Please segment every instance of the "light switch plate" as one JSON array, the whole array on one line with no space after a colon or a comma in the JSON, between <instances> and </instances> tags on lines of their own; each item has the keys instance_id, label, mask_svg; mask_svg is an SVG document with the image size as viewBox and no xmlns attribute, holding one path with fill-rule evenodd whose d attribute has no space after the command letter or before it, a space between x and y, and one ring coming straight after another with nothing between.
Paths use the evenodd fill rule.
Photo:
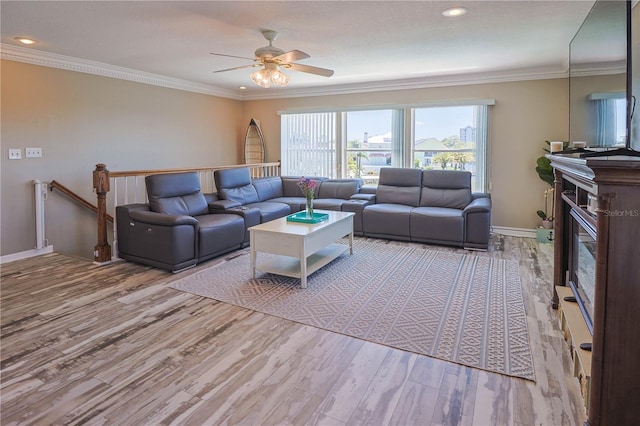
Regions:
<instances>
[{"instance_id":1,"label":"light switch plate","mask_svg":"<svg viewBox=\"0 0 640 426\"><path fill-rule=\"evenodd\" d=\"M38 158L42 157L42 148L25 148L25 154L26 158Z\"/></svg>"},{"instance_id":2,"label":"light switch plate","mask_svg":"<svg viewBox=\"0 0 640 426\"><path fill-rule=\"evenodd\" d=\"M20 159L22 158L21 153L21 149L9 149L8 152L8 158L11 159Z\"/></svg>"}]
</instances>

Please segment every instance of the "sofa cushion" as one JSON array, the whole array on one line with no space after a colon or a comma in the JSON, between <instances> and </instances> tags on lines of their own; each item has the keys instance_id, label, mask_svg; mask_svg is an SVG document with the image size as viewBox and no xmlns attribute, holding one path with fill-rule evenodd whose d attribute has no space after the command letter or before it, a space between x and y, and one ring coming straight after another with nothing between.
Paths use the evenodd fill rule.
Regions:
<instances>
[{"instance_id":1,"label":"sofa cushion","mask_svg":"<svg viewBox=\"0 0 640 426\"><path fill-rule=\"evenodd\" d=\"M268 201L264 202L250 203L245 206L251 208L256 208L260 210L261 223L267 222L273 220L286 216L291 213L291 209L289 205L283 203Z\"/></svg>"},{"instance_id":2,"label":"sofa cushion","mask_svg":"<svg viewBox=\"0 0 640 426\"><path fill-rule=\"evenodd\" d=\"M214 177L217 190L220 198L239 202L243 204L258 202L259 198L255 188L252 183L249 168L237 168L233 169L218 170L214 172Z\"/></svg>"},{"instance_id":3,"label":"sofa cushion","mask_svg":"<svg viewBox=\"0 0 640 426\"><path fill-rule=\"evenodd\" d=\"M322 181L316 197L320 199L326 198L339 199L349 199L354 194L358 193L363 181L360 179L329 179Z\"/></svg>"},{"instance_id":4,"label":"sofa cushion","mask_svg":"<svg viewBox=\"0 0 640 426\"><path fill-rule=\"evenodd\" d=\"M419 207L412 210L410 216L410 229L412 241L431 242L450 244L461 246L463 245L465 229L465 223L463 214L461 210L453 208L431 207Z\"/></svg>"},{"instance_id":5,"label":"sofa cushion","mask_svg":"<svg viewBox=\"0 0 640 426\"><path fill-rule=\"evenodd\" d=\"M340 211L343 204L348 201L344 199L340 198L317 198L313 202L314 209L319 209L336 211ZM305 207L306 209L306 204Z\"/></svg>"},{"instance_id":6,"label":"sofa cushion","mask_svg":"<svg viewBox=\"0 0 640 426\"><path fill-rule=\"evenodd\" d=\"M301 196L293 196L289 197L286 196L274 198L269 200L270 202L287 204L290 208L291 212L296 212L300 211L304 209L306 204L306 199Z\"/></svg>"},{"instance_id":7,"label":"sofa cushion","mask_svg":"<svg viewBox=\"0 0 640 426\"><path fill-rule=\"evenodd\" d=\"M303 196L301 189L297 186L300 176L281 176L282 182L282 188L283 192L282 196L287 197L294 197ZM309 179L314 180L317 184L316 188L314 192L316 198L317 198L318 190L322 181L326 180L328 178L318 177L308 177Z\"/></svg>"},{"instance_id":8,"label":"sofa cushion","mask_svg":"<svg viewBox=\"0 0 640 426\"><path fill-rule=\"evenodd\" d=\"M267 177L257 178L253 180L253 184L257 192L259 201L263 201L284 196L283 195L282 180L278 175L273 177Z\"/></svg>"},{"instance_id":9,"label":"sofa cushion","mask_svg":"<svg viewBox=\"0 0 640 426\"><path fill-rule=\"evenodd\" d=\"M420 206L427 207L443 207L448 208L463 209L472 201L471 186L471 173L467 171L439 170L424 170L422 177L422 186L420 202Z\"/></svg>"},{"instance_id":10,"label":"sofa cushion","mask_svg":"<svg viewBox=\"0 0 640 426\"><path fill-rule=\"evenodd\" d=\"M400 204L415 207L419 206L420 200L422 170L416 169L392 168L382 168L380 171L380 177L378 186L376 192L376 203L385 203Z\"/></svg>"},{"instance_id":11,"label":"sofa cushion","mask_svg":"<svg viewBox=\"0 0 640 426\"><path fill-rule=\"evenodd\" d=\"M208 205L206 200L200 189L200 181L197 172L187 172L185 173L177 173L150 175L145 177L146 188L149 201L149 209L154 212L172 215L187 215L194 216L208 213Z\"/></svg>"},{"instance_id":12,"label":"sofa cushion","mask_svg":"<svg viewBox=\"0 0 640 426\"><path fill-rule=\"evenodd\" d=\"M199 223L198 256L201 259L215 256L220 253L228 251L235 246L239 248L245 239L245 223L243 219L240 215L232 214L209 214L196 217Z\"/></svg>"},{"instance_id":13,"label":"sofa cushion","mask_svg":"<svg viewBox=\"0 0 640 426\"><path fill-rule=\"evenodd\" d=\"M398 204L373 204L365 207L362 213L363 221L363 231L365 235L376 236L391 236L402 239L409 239L410 235L410 213L414 208L406 205Z\"/></svg>"}]
</instances>

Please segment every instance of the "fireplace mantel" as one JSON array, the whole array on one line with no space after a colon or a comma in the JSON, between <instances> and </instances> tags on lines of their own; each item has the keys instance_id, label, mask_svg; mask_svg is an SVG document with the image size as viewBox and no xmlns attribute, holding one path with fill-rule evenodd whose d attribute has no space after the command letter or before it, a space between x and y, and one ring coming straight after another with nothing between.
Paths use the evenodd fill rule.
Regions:
<instances>
[{"instance_id":1,"label":"fireplace mantel","mask_svg":"<svg viewBox=\"0 0 640 426\"><path fill-rule=\"evenodd\" d=\"M595 284L592 325L592 344L590 371L585 371L589 383L584 394L590 426L634 424L640 420L640 405L636 402L640 391L640 336L639 332L640 314L640 159L633 157L609 157L581 158L575 154L549 155L555 175L555 218L553 307L558 308L558 292L566 296L575 265L572 257L576 239L576 221L581 222L586 228L593 227L595 237ZM569 338L573 355L577 353L575 346L582 343Z\"/></svg>"}]
</instances>

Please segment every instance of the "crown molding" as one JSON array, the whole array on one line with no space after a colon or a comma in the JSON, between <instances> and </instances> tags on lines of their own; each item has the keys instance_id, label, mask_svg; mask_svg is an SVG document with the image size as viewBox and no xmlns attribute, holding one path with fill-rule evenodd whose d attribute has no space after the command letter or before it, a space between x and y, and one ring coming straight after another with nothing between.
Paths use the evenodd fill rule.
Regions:
<instances>
[{"instance_id":1,"label":"crown molding","mask_svg":"<svg viewBox=\"0 0 640 426\"><path fill-rule=\"evenodd\" d=\"M267 93L254 94L248 93L243 96L242 100L257 100L336 95L401 90L411 90L429 88L453 86L496 83L563 78L569 77L566 69L561 71L545 71L535 72L525 71L519 72L459 74L455 75L380 81L362 83L306 88L296 90L288 89L279 89L271 90Z\"/></svg>"},{"instance_id":2,"label":"crown molding","mask_svg":"<svg viewBox=\"0 0 640 426\"><path fill-rule=\"evenodd\" d=\"M83 59L2 43L0 47L0 57L5 60L14 61L119 79L163 87L243 101L338 95L399 90L410 90L439 87L508 82L563 78L568 77L568 70L563 65L560 70L516 70L436 76L336 85L299 88L272 89L268 91L251 93L224 89L215 86L202 84L160 75ZM592 75L604 73L600 70Z\"/></svg>"},{"instance_id":3,"label":"crown molding","mask_svg":"<svg viewBox=\"0 0 640 426\"><path fill-rule=\"evenodd\" d=\"M613 62L596 63L578 66L573 67L570 72L570 76L575 77L596 76L601 75L622 74L627 72L625 61L617 61Z\"/></svg>"},{"instance_id":4,"label":"crown molding","mask_svg":"<svg viewBox=\"0 0 640 426\"><path fill-rule=\"evenodd\" d=\"M83 59L56 54L29 48L25 48L3 43L0 46L0 55L1 59L78 72L158 86L220 97L242 100L242 96L232 91L215 87L160 75Z\"/></svg>"}]
</instances>

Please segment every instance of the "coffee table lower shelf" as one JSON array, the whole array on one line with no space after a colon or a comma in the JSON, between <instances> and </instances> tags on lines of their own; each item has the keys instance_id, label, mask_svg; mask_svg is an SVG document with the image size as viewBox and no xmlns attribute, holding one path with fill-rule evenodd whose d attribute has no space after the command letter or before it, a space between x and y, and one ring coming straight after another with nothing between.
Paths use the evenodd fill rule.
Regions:
<instances>
[{"instance_id":1,"label":"coffee table lower shelf","mask_svg":"<svg viewBox=\"0 0 640 426\"><path fill-rule=\"evenodd\" d=\"M268 261L256 264L256 270L264 272L296 278L302 278L300 260L294 257L279 255ZM307 257L307 276L311 274L334 260L349 249L349 246L337 243L333 243L323 248L311 255Z\"/></svg>"}]
</instances>

